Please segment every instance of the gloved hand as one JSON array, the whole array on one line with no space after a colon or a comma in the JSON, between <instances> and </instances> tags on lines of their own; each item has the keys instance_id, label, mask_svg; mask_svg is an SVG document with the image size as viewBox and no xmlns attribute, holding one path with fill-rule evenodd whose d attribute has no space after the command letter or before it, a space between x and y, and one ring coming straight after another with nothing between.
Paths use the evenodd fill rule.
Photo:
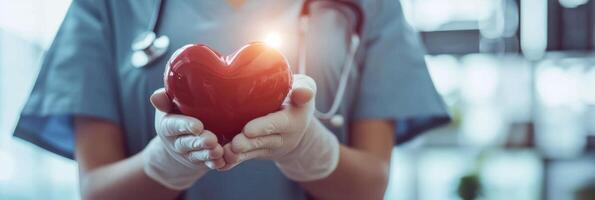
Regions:
<instances>
[{"instance_id":1,"label":"gloved hand","mask_svg":"<svg viewBox=\"0 0 595 200\"><path fill-rule=\"evenodd\" d=\"M168 98L163 89L158 89L151 97L151 102L157 110L155 116L155 127L157 134L145 148L142 153L143 158L145 163L144 168L145 173L151 178L163 185L171 189L178 190L182 190L189 187L210 169L215 169L223 167L225 163L223 159L223 150L217 141L217 137L211 132L207 130L203 130L203 125L198 119L184 115L170 114L165 113L171 111L173 107L170 99Z\"/></svg>"},{"instance_id":2,"label":"gloved hand","mask_svg":"<svg viewBox=\"0 0 595 200\"><path fill-rule=\"evenodd\" d=\"M221 170L228 170L245 160L254 159L268 159L273 160L283 173L290 179L297 181L311 181L325 178L335 170L339 160L339 144L337 138L314 117L316 85L313 79L304 75L295 75L293 87L288 99L284 104L281 110L253 120L246 124L242 133L235 136L232 141L224 146L226 166Z\"/></svg>"}]
</instances>

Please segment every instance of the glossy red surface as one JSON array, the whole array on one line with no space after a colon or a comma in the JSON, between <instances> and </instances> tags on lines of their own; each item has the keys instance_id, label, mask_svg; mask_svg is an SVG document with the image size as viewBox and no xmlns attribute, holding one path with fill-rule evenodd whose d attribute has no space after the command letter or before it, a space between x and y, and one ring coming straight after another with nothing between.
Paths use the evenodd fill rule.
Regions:
<instances>
[{"instance_id":1,"label":"glossy red surface","mask_svg":"<svg viewBox=\"0 0 595 200\"><path fill-rule=\"evenodd\" d=\"M178 111L183 114L195 117L202 121L206 129L211 131L217 135L220 144L226 144L236 135L241 132L242 128L248 121L275 111L279 110L283 101L291 88L292 76L287 60L278 50L267 46L263 43L252 43L243 47L230 56L223 57L205 45L196 44L185 46L176 51L168 63L164 76L166 93L176 106Z\"/></svg>"}]
</instances>

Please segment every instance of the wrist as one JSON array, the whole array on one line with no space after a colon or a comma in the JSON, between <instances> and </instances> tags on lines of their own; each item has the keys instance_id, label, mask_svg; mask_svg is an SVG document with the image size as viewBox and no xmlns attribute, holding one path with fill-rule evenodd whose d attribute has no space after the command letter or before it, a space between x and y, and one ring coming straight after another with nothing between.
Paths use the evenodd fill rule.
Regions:
<instances>
[{"instance_id":1,"label":"wrist","mask_svg":"<svg viewBox=\"0 0 595 200\"><path fill-rule=\"evenodd\" d=\"M277 160L276 159L276 164L285 175L290 179L301 182L318 180L328 177L336 168L339 161L340 145L335 135L323 126L317 119L313 119L306 131L302 140L294 150L285 156Z\"/></svg>"}]
</instances>

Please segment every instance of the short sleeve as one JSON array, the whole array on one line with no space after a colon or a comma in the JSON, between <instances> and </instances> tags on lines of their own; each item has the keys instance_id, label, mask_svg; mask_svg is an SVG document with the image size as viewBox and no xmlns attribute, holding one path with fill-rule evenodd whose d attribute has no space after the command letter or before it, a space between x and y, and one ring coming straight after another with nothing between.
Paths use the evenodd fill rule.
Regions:
<instances>
[{"instance_id":1,"label":"short sleeve","mask_svg":"<svg viewBox=\"0 0 595 200\"><path fill-rule=\"evenodd\" d=\"M50 151L69 158L73 158L74 142L72 116L82 116L93 117L116 123L120 122L118 107L118 84L115 66L113 60L110 29L108 24L105 1L81 0L76 0L72 3L62 24L49 50L46 54L34 87L22 111L15 130L15 136L24 139Z\"/></svg>"},{"instance_id":2,"label":"short sleeve","mask_svg":"<svg viewBox=\"0 0 595 200\"><path fill-rule=\"evenodd\" d=\"M434 87L424 59L425 53L417 33L405 22L399 1L384 0L382 1L368 1L363 6L366 17L362 34L362 41L364 56L362 64L360 85L355 106L354 119L360 119L381 118L394 120L396 127L396 143L400 144L431 128L447 123L450 119L442 100Z\"/></svg>"}]
</instances>

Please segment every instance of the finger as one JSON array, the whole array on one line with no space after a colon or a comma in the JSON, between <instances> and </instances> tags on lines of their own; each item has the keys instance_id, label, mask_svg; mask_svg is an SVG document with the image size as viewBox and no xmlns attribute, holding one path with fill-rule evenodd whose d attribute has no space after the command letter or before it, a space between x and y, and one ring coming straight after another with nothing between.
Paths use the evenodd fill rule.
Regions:
<instances>
[{"instance_id":1,"label":"finger","mask_svg":"<svg viewBox=\"0 0 595 200\"><path fill-rule=\"evenodd\" d=\"M217 146L217 139L215 135L209 131L205 130L200 136L194 135L184 135L177 137L174 141L173 146L174 150L178 153L186 153L192 151L196 151L206 149L211 149Z\"/></svg>"},{"instance_id":2,"label":"finger","mask_svg":"<svg viewBox=\"0 0 595 200\"><path fill-rule=\"evenodd\" d=\"M226 164L226 165L218 170L223 171L227 171L245 161L253 159L266 158L270 157L272 153L272 149L259 149L251 151L245 153L241 153L237 154L232 151L230 146L226 145L224 148L225 154L224 152L224 157Z\"/></svg>"},{"instance_id":3,"label":"finger","mask_svg":"<svg viewBox=\"0 0 595 200\"><path fill-rule=\"evenodd\" d=\"M299 107L311 101L315 95L317 89L316 84L314 80L308 76L300 74L296 75L294 75L294 80L292 88L292 91L290 95L290 98L293 105Z\"/></svg>"},{"instance_id":4,"label":"finger","mask_svg":"<svg viewBox=\"0 0 595 200\"><path fill-rule=\"evenodd\" d=\"M219 169L223 168L226 164L224 159L222 158L218 158L220 159L217 159L205 161L205 165L211 169Z\"/></svg>"},{"instance_id":5,"label":"finger","mask_svg":"<svg viewBox=\"0 0 595 200\"><path fill-rule=\"evenodd\" d=\"M285 132L285 131L289 125L290 121L286 110L281 110L281 111L270 113L262 117L257 118L247 123L244 128L243 132L247 137L251 138L279 133Z\"/></svg>"},{"instance_id":6,"label":"finger","mask_svg":"<svg viewBox=\"0 0 595 200\"><path fill-rule=\"evenodd\" d=\"M248 138L243 134L237 134L233 139L231 143L231 150L235 153L243 153L251 151L258 149L262 149L266 148L273 149L281 147L283 144L283 139L281 135L276 134L257 137L252 138Z\"/></svg>"},{"instance_id":7,"label":"finger","mask_svg":"<svg viewBox=\"0 0 595 200\"><path fill-rule=\"evenodd\" d=\"M189 116L174 114L166 114L160 121L160 125L161 131L164 136L176 136L186 134L202 134L204 126L198 119Z\"/></svg>"},{"instance_id":8,"label":"finger","mask_svg":"<svg viewBox=\"0 0 595 200\"><path fill-rule=\"evenodd\" d=\"M208 149L204 149L206 150L202 150L189 152L186 154L185 155L187 160L193 163L198 163L203 162L209 160L208 158L210 153Z\"/></svg>"},{"instance_id":9,"label":"finger","mask_svg":"<svg viewBox=\"0 0 595 200\"><path fill-rule=\"evenodd\" d=\"M171 100L167 95L164 88L160 88L155 91L154 92L150 97L150 101L157 110L168 113L172 111L174 107L174 106Z\"/></svg>"},{"instance_id":10,"label":"finger","mask_svg":"<svg viewBox=\"0 0 595 200\"><path fill-rule=\"evenodd\" d=\"M196 151L189 152L187 155L187 159L191 162L195 163L200 162L204 162L209 160L213 160L222 158L224 153L222 146L218 146L213 149L208 149Z\"/></svg>"},{"instance_id":11,"label":"finger","mask_svg":"<svg viewBox=\"0 0 595 200\"><path fill-rule=\"evenodd\" d=\"M213 160L218 159L222 159L223 157L224 151L222 147L223 146L218 145L212 150L210 150L209 155L209 159Z\"/></svg>"},{"instance_id":12,"label":"finger","mask_svg":"<svg viewBox=\"0 0 595 200\"><path fill-rule=\"evenodd\" d=\"M205 138L202 145L207 149L211 149L215 147L219 146L217 136L212 132L208 130L204 130L201 134L200 136L204 138Z\"/></svg>"},{"instance_id":13,"label":"finger","mask_svg":"<svg viewBox=\"0 0 595 200\"><path fill-rule=\"evenodd\" d=\"M245 160L257 159L268 158L272 154L272 150L270 149L259 149L255 150L239 154L239 158L240 162L247 161Z\"/></svg>"},{"instance_id":14,"label":"finger","mask_svg":"<svg viewBox=\"0 0 595 200\"><path fill-rule=\"evenodd\" d=\"M225 166L217 170L221 171L225 171L229 170L234 167L240 163L239 158L239 154L234 153L231 149L231 145L228 143L222 148L224 149L224 153L223 157L225 162Z\"/></svg>"}]
</instances>

